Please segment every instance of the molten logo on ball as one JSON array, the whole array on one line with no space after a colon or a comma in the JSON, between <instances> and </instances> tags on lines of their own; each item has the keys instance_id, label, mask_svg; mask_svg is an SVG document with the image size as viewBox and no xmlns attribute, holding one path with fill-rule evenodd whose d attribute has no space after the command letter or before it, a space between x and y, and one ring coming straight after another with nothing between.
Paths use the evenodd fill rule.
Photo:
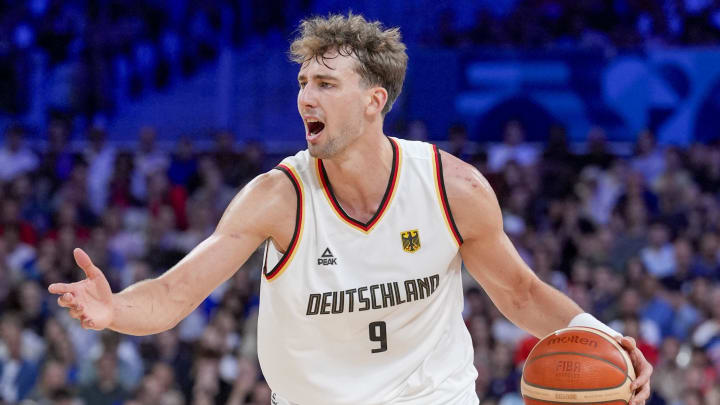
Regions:
<instances>
[{"instance_id":1,"label":"molten logo on ball","mask_svg":"<svg viewBox=\"0 0 720 405\"><path fill-rule=\"evenodd\" d=\"M554 337L549 339L547 345L550 345L562 343L564 344L571 343L575 343L589 346L594 348L598 348L598 342L594 340L584 337L580 337L576 335L572 335L570 336Z\"/></svg>"}]
</instances>

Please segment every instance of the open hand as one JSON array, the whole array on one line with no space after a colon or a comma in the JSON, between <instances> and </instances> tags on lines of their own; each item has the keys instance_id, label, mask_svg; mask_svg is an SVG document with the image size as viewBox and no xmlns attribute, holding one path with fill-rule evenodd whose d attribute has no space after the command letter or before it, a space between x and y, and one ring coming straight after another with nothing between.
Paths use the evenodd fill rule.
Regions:
<instances>
[{"instance_id":1,"label":"open hand","mask_svg":"<svg viewBox=\"0 0 720 405\"><path fill-rule=\"evenodd\" d=\"M637 348L635 339L626 335L625 337L615 337L619 344L628 352L636 373L636 378L630 387L633 392L633 394L628 405L644 405L649 398L651 393L650 384L650 377L653 371L653 367L645 358L641 351Z\"/></svg>"},{"instance_id":2,"label":"open hand","mask_svg":"<svg viewBox=\"0 0 720 405\"><path fill-rule=\"evenodd\" d=\"M83 328L97 330L103 330L111 324L113 315L112 294L108 281L99 268L94 265L89 257L82 249L76 248L73 252L77 264L84 272L87 278L77 282L68 284L62 283L51 284L48 288L49 293L60 295L57 303L62 307L69 308L71 317L80 320Z\"/></svg>"}]
</instances>

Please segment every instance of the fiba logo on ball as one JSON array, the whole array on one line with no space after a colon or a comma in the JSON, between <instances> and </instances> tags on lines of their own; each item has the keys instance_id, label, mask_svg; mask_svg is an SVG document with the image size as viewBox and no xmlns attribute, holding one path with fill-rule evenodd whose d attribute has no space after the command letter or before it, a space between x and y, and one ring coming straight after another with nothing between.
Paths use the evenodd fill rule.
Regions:
<instances>
[{"instance_id":1,"label":"fiba logo on ball","mask_svg":"<svg viewBox=\"0 0 720 405\"><path fill-rule=\"evenodd\" d=\"M636 378L634 368L627 352L610 336L596 329L583 327L574 327L559 330L541 339L530 352L524 367L521 382L521 392L526 405L544 405L547 401L574 404L605 402L611 404L627 404L632 394L629 386Z\"/></svg>"}]
</instances>

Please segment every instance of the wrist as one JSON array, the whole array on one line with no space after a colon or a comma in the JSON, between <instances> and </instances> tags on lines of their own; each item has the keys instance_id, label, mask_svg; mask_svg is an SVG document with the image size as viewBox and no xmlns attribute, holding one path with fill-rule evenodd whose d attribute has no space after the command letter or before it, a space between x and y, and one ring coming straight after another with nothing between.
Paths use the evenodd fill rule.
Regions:
<instances>
[{"instance_id":1,"label":"wrist","mask_svg":"<svg viewBox=\"0 0 720 405\"><path fill-rule=\"evenodd\" d=\"M573 318L568 325L568 327L588 327L596 329L606 333L611 336L615 337L617 336L622 337L622 334L616 331L600 321L592 315L588 313L580 313Z\"/></svg>"},{"instance_id":2,"label":"wrist","mask_svg":"<svg viewBox=\"0 0 720 405\"><path fill-rule=\"evenodd\" d=\"M116 321L118 318L117 314L119 310L119 301L122 299L118 297L118 294L112 294L110 298L109 317L107 328L117 332L116 326L117 328Z\"/></svg>"}]
</instances>

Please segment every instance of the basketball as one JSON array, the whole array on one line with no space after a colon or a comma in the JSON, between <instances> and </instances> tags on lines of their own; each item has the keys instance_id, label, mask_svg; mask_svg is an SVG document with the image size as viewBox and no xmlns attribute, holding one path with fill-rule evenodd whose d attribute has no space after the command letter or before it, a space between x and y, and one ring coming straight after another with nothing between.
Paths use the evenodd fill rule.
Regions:
<instances>
[{"instance_id":1,"label":"basketball","mask_svg":"<svg viewBox=\"0 0 720 405\"><path fill-rule=\"evenodd\" d=\"M521 392L526 405L544 405L549 402L581 404L586 403L627 404L631 396L630 384L635 378L635 372L628 354L610 335L595 329L583 327L572 327L556 331L540 340L531 351L524 365L521 382Z\"/></svg>"}]
</instances>

